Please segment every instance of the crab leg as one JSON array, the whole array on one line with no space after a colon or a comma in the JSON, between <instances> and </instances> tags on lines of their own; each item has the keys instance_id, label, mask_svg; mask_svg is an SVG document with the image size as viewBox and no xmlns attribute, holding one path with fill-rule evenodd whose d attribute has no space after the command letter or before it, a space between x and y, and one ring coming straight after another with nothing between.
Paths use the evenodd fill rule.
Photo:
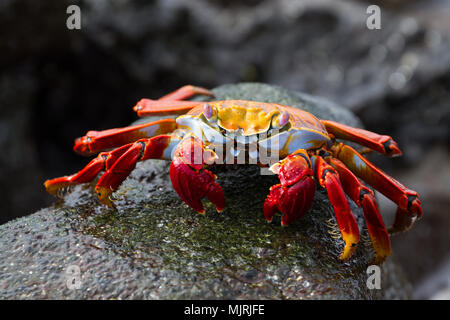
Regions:
<instances>
[{"instance_id":1,"label":"crab leg","mask_svg":"<svg viewBox=\"0 0 450 320\"><path fill-rule=\"evenodd\" d=\"M180 142L175 151L170 168L170 176L173 187L183 201L199 213L204 214L205 210L201 201L205 196L215 205L218 212L220 212L224 209L225 205L224 193L220 185L215 182L216 176L210 171L204 168L213 163L217 156L212 150L206 148L202 141L194 136L187 136Z\"/></svg>"},{"instance_id":2,"label":"crab leg","mask_svg":"<svg viewBox=\"0 0 450 320\"><path fill-rule=\"evenodd\" d=\"M350 208L338 175L334 168L330 165L320 156L314 156L310 158L312 159L316 178L320 185L327 190L329 199L333 207L337 223L341 232L345 245L344 251L339 258L343 260L350 258L356 249L356 246L360 239L358 224Z\"/></svg>"},{"instance_id":3,"label":"crab leg","mask_svg":"<svg viewBox=\"0 0 450 320\"><path fill-rule=\"evenodd\" d=\"M191 101L181 101L196 95L215 96L212 92L203 88L189 85L181 88L172 93L168 94L157 100L147 99L141 99L133 108L140 118L141 117L152 115L162 115L183 114L191 109L204 103L205 102Z\"/></svg>"},{"instance_id":4,"label":"crab leg","mask_svg":"<svg viewBox=\"0 0 450 320\"><path fill-rule=\"evenodd\" d=\"M163 100L165 101L146 99L141 99L133 108L139 117L154 115L176 115L183 114L195 107L200 106L206 102L194 101L177 101Z\"/></svg>"},{"instance_id":5,"label":"crab leg","mask_svg":"<svg viewBox=\"0 0 450 320\"><path fill-rule=\"evenodd\" d=\"M202 95L209 96L213 97L214 95L210 90L200 87L198 87L190 85L186 85L158 99L159 101L168 100L173 101L177 100L178 101L188 99L196 95Z\"/></svg>"},{"instance_id":6,"label":"crab leg","mask_svg":"<svg viewBox=\"0 0 450 320\"><path fill-rule=\"evenodd\" d=\"M410 228L418 216L419 219L422 215L422 210L420 201L416 192L407 188L371 163L351 147L341 143L337 143L331 147L334 157L339 159L355 174L399 206L398 207L394 224L389 230L392 233L406 230Z\"/></svg>"},{"instance_id":7,"label":"crab leg","mask_svg":"<svg viewBox=\"0 0 450 320\"><path fill-rule=\"evenodd\" d=\"M173 132L177 127L176 123L174 119L164 119L156 121L132 126L101 131L90 131L86 133L86 135L75 140L74 151L79 154L86 156L90 156L99 152L115 148L128 143L133 142L139 139L152 137Z\"/></svg>"},{"instance_id":8,"label":"crab leg","mask_svg":"<svg viewBox=\"0 0 450 320\"><path fill-rule=\"evenodd\" d=\"M401 156L401 150L399 149L397 144L390 136L382 135L369 131L361 129L348 126L337 122L326 120L320 120L325 127L328 133L336 137L334 138L342 139L350 141L355 142L369 148L386 155L393 156Z\"/></svg>"},{"instance_id":9,"label":"crab leg","mask_svg":"<svg viewBox=\"0 0 450 320\"><path fill-rule=\"evenodd\" d=\"M338 159L329 156L324 158L338 172L341 183L345 192L358 206L363 208L364 215L375 253L373 263L378 264L384 261L391 253L391 248L389 236L377 206L373 191L363 185L359 179Z\"/></svg>"},{"instance_id":10,"label":"crab leg","mask_svg":"<svg viewBox=\"0 0 450 320\"><path fill-rule=\"evenodd\" d=\"M57 195L60 189L73 185L90 182L97 176L100 171L106 170L99 180L96 186L96 190L100 201L106 205L113 206L113 204L109 198L110 194L115 191L136 166L136 162L148 159L171 159L171 154L175 147L181 139L167 135L161 135L147 139L141 139L134 143L128 144L109 152L101 153L79 172L73 175L47 180L44 185L46 189L50 194Z\"/></svg>"},{"instance_id":11,"label":"crab leg","mask_svg":"<svg viewBox=\"0 0 450 320\"><path fill-rule=\"evenodd\" d=\"M86 135L75 140L74 151L82 155L87 156L118 147L125 144L133 142L139 139L150 138L158 135L172 133L177 127L174 119L162 119L162 120L126 127L101 131L88 131ZM164 96L157 100L142 99L143 105L152 107L153 114L162 113L158 109L158 103L164 104L168 101L173 104L176 101L190 98L195 95L202 95L213 96L212 92L204 88L187 85L171 93ZM187 103L192 106L192 101ZM152 101L147 103L144 101ZM139 116L142 113L138 112Z\"/></svg>"},{"instance_id":12,"label":"crab leg","mask_svg":"<svg viewBox=\"0 0 450 320\"><path fill-rule=\"evenodd\" d=\"M168 135L162 135L147 139L141 139L132 144L100 178L95 188L101 203L113 207L114 205L110 198L111 193L118 189L120 185L135 168L137 162L149 159L159 159L170 160L174 149L181 139L177 137L173 137Z\"/></svg>"},{"instance_id":13,"label":"crab leg","mask_svg":"<svg viewBox=\"0 0 450 320\"><path fill-rule=\"evenodd\" d=\"M95 158L88 163L84 168L77 173L70 176L66 176L45 181L44 185L47 192L53 195L57 196L59 190L73 185L85 183L92 181L97 176L99 172L103 170L107 170L116 162L119 157L129 149L132 144L128 144L109 152L105 152L101 153Z\"/></svg>"}]
</instances>

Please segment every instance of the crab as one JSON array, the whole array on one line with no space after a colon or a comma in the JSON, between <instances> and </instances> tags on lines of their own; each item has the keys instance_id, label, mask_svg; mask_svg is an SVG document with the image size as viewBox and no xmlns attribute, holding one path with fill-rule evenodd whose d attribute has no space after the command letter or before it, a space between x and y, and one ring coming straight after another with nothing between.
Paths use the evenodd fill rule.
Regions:
<instances>
[{"instance_id":1,"label":"crab","mask_svg":"<svg viewBox=\"0 0 450 320\"><path fill-rule=\"evenodd\" d=\"M333 121L319 119L304 110L280 104L242 100L231 100L204 102L187 100L196 95L215 97L212 92L204 88L187 85L157 100L141 99L133 108L140 117L155 115L172 115L173 117L127 127L102 131L90 131L84 136L75 140L74 151L85 156L99 154L80 171L72 175L48 180L44 184L47 192L56 196L64 189L73 185L91 182L100 172L104 171L97 183L95 189L100 202L111 207L115 207L111 195L135 168L138 161L150 159L171 160L170 177L174 189L183 201L198 213L205 214L202 198L208 198L220 213L225 207L224 191L216 181L216 176L206 168L212 165L235 163L254 163L266 168L278 176L280 183L272 186L263 206L263 214L270 223L277 213L281 213L281 225L286 226L301 218L311 208L317 185L325 189L328 195L344 245L340 259L347 260L353 255L360 239L359 227L348 203L347 196L363 210L365 220L374 251L373 263L380 264L391 254L390 234L408 230L423 213L417 192L407 188L371 163L360 152L340 141L345 140L361 145L367 150L376 151L390 157L402 155L398 145L391 137L352 127ZM386 229L378 208L373 191L366 184L383 194L398 206L393 225Z\"/></svg>"}]
</instances>

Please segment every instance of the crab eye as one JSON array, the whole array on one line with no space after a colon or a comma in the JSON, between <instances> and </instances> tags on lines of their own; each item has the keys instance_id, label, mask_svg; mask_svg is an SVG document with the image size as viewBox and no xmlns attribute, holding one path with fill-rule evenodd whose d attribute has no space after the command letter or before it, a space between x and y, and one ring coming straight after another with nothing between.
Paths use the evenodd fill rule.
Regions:
<instances>
[{"instance_id":1,"label":"crab eye","mask_svg":"<svg viewBox=\"0 0 450 320\"><path fill-rule=\"evenodd\" d=\"M279 126L282 127L286 125L289 121L290 115L287 111L283 111L279 117L278 123L279 121Z\"/></svg>"},{"instance_id":2,"label":"crab eye","mask_svg":"<svg viewBox=\"0 0 450 320\"><path fill-rule=\"evenodd\" d=\"M206 102L203 106L203 114L207 119L211 119L213 116L213 109L211 105L207 103Z\"/></svg>"},{"instance_id":3,"label":"crab eye","mask_svg":"<svg viewBox=\"0 0 450 320\"><path fill-rule=\"evenodd\" d=\"M272 126L272 127L277 128L281 128L285 126L289 121L290 117L290 115L287 111L283 111L277 118L273 119Z\"/></svg>"}]
</instances>

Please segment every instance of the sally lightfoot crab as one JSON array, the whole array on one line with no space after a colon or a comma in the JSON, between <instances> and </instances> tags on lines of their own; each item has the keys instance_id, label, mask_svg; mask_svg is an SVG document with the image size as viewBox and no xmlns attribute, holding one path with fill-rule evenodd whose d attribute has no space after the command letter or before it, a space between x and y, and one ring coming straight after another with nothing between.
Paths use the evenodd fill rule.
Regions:
<instances>
[{"instance_id":1,"label":"sally lightfoot crab","mask_svg":"<svg viewBox=\"0 0 450 320\"><path fill-rule=\"evenodd\" d=\"M249 163L267 167L279 177L280 183L271 187L264 204L264 216L270 222L278 211L282 214L281 223L284 227L297 220L309 210L312 204L317 184L327 191L345 247L340 258L345 260L351 257L360 239L358 224L348 204L346 195L362 209L375 254L373 263L381 263L391 254L391 248L389 234L407 230L423 215L417 192L408 189L379 169L353 148L335 139L351 141L388 156L401 156L401 151L391 137L352 127L328 120L320 120L308 112L284 105L242 100L230 100L206 102L185 101L195 95L215 96L208 89L192 86L185 86L157 100L141 99L134 108L139 116L174 114L181 116L122 128L102 131L90 131L83 137L76 139L74 149L77 153L87 156L98 154L88 165L76 174L45 181L45 189L56 196L62 188L92 181L100 172L104 171L95 188L100 201L109 206L115 206L110 197L136 166L136 162L148 159L171 160L170 175L173 187L182 200L199 213L205 212L202 200L206 196L220 213L225 207L224 194L215 177L207 168L212 164ZM373 191L364 185L362 180L398 205L394 223L388 230L385 226L377 206Z\"/></svg>"}]
</instances>

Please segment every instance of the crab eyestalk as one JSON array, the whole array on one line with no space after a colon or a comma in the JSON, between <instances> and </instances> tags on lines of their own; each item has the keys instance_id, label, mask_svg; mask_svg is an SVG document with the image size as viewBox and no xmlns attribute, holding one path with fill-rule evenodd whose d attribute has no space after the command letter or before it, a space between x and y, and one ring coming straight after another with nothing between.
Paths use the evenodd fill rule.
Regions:
<instances>
[{"instance_id":1,"label":"crab eyestalk","mask_svg":"<svg viewBox=\"0 0 450 320\"><path fill-rule=\"evenodd\" d=\"M205 103L203 106L202 111L203 114L208 121L213 121L217 119L217 112L209 103Z\"/></svg>"},{"instance_id":2,"label":"crab eyestalk","mask_svg":"<svg viewBox=\"0 0 450 320\"><path fill-rule=\"evenodd\" d=\"M290 116L289 112L285 111L283 111L277 116L272 119L272 127L274 128L278 128L278 129L282 128L289 123Z\"/></svg>"}]
</instances>

